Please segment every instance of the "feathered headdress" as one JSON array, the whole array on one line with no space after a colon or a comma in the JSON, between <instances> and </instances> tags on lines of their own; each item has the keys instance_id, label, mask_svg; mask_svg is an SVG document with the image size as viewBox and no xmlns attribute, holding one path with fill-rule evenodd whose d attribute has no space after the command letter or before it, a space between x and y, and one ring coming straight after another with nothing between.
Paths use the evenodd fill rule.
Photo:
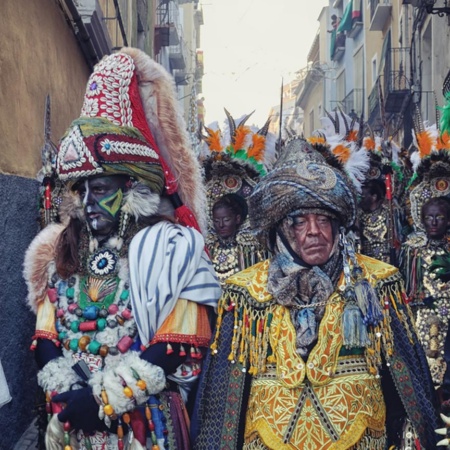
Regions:
<instances>
[{"instance_id":1,"label":"feathered headdress","mask_svg":"<svg viewBox=\"0 0 450 450\"><path fill-rule=\"evenodd\" d=\"M360 192L362 184L370 167L370 162L368 153L360 146L360 122L355 118L351 118L347 115L340 108L330 113L326 110L326 116L321 119L323 129L314 132L312 137L308 138L308 142L313 145L315 149L324 154L325 158L329 161L332 155L351 181L358 192ZM331 155L326 154L331 151Z\"/></svg>"},{"instance_id":2,"label":"feathered headdress","mask_svg":"<svg viewBox=\"0 0 450 450\"><path fill-rule=\"evenodd\" d=\"M245 198L249 196L258 181L271 167L275 158L275 147L276 137L268 131L270 119L266 121L262 128L247 125L248 120L253 113L247 114L236 121L225 108L227 120L221 130L217 122L205 127L206 134L202 136L203 144L200 150L200 159L203 165L208 201L210 210L217 199L225 194L234 193L238 194Z\"/></svg>"},{"instance_id":3,"label":"feathered headdress","mask_svg":"<svg viewBox=\"0 0 450 450\"><path fill-rule=\"evenodd\" d=\"M447 105L440 109L436 104L436 124L430 125L423 121L419 107L416 103L413 117L414 129L412 130L414 150L411 154L410 159L414 169L414 173L408 185L410 191L409 198L410 202L411 216L416 228L423 230L421 218L421 210L425 202L433 197L450 196L450 77L450 71L444 82L443 93ZM442 111L442 117L440 117L439 111Z\"/></svg>"}]
</instances>

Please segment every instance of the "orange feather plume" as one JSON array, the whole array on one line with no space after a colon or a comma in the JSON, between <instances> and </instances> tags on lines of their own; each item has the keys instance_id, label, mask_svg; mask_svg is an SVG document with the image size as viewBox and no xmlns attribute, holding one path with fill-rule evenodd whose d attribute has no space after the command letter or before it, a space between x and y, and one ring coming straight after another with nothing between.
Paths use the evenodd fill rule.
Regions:
<instances>
[{"instance_id":1,"label":"orange feather plume","mask_svg":"<svg viewBox=\"0 0 450 450\"><path fill-rule=\"evenodd\" d=\"M440 136L437 141L437 149L440 150L450 150L450 136L448 132L446 131L444 131Z\"/></svg>"},{"instance_id":2,"label":"orange feather plume","mask_svg":"<svg viewBox=\"0 0 450 450\"><path fill-rule=\"evenodd\" d=\"M366 149L370 151L374 151L375 149L375 141L374 139L370 137L366 137L365 139L364 137L364 145Z\"/></svg>"},{"instance_id":3,"label":"orange feather plume","mask_svg":"<svg viewBox=\"0 0 450 450\"><path fill-rule=\"evenodd\" d=\"M356 142L358 139L358 131L354 130L350 130L347 135L347 141L352 142Z\"/></svg>"},{"instance_id":4,"label":"orange feather plume","mask_svg":"<svg viewBox=\"0 0 450 450\"><path fill-rule=\"evenodd\" d=\"M207 129L209 136L205 137L205 141L207 144L211 152L216 151L216 152L220 152L224 149L221 143L221 134L220 130L217 130Z\"/></svg>"},{"instance_id":5,"label":"orange feather plume","mask_svg":"<svg viewBox=\"0 0 450 450\"><path fill-rule=\"evenodd\" d=\"M349 160L351 153L350 149L342 144L338 144L332 151L333 153L338 159L342 164L344 164Z\"/></svg>"},{"instance_id":6,"label":"orange feather plume","mask_svg":"<svg viewBox=\"0 0 450 450\"><path fill-rule=\"evenodd\" d=\"M430 155L433 147L433 139L431 135L426 131L422 131L424 132L417 133L416 137L419 148L419 153L421 158L423 158Z\"/></svg>"},{"instance_id":7,"label":"orange feather plume","mask_svg":"<svg viewBox=\"0 0 450 450\"><path fill-rule=\"evenodd\" d=\"M325 145L326 141L324 137L317 136L313 136L311 137L310 137L306 140L312 145Z\"/></svg>"},{"instance_id":8,"label":"orange feather plume","mask_svg":"<svg viewBox=\"0 0 450 450\"><path fill-rule=\"evenodd\" d=\"M236 128L234 138L233 146L235 150L235 152L245 147L245 141L246 137L250 131L250 128L245 126L240 126Z\"/></svg>"},{"instance_id":9,"label":"orange feather plume","mask_svg":"<svg viewBox=\"0 0 450 450\"><path fill-rule=\"evenodd\" d=\"M252 145L249 149L247 153L248 158L253 157L254 157L255 160L260 161L263 159L264 155L264 151L265 147L266 137L255 133L252 137Z\"/></svg>"}]
</instances>

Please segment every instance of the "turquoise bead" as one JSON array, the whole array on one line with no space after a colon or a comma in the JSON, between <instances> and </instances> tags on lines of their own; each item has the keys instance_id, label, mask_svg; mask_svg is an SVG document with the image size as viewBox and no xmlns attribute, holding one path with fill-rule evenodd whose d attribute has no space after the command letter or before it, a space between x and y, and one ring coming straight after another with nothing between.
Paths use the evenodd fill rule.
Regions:
<instances>
[{"instance_id":1,"label":"turquoise bead","mask_svg":"<svg viewBox=\"0 0 450 450\"><path fill-rule=\"evenodd\" d=\"M75 290L74 287L69 287L68 289L67 287L66 293L66 297L70 299L73 299L75 294Z\"/></svg>"},{"instance_id":2,"label":"turquoise bead","mask_svg":"<svg viewBox=\"0 0 450 450\"><path fill-rule=\"evenodd\" d=\"M78 332L79 330L79 326L80 322L78 321L73 321L72 323L71 321L70 328L72 332Z\"/></svg>"},{"instance_id":3,"label":"turquoise bead","mask_svg":"<svg viewBox=\"0 0 450 450\"><path fill-rule=\"evenodd\" d=\"M97 330L102 331L106 328L107 324L107 323L106 319L102 318L101 318L97 320Z\"/></svg>"},{"instance_id":4,"label":"turquoise bead","mask_svg":"<svg viewBox=\"0 0 450 450\"><path fill-rule=\"evenodd\" d=\"M69 344L69 348L74 352L76 352L78 349L78 339L71 339Z\"/></svg>"},{"instance_id":5,"label":"turquoise bead","mask_svg":"<svg viewBox=\"0 0 450 450\"><path fill-rule=\"evenodd\" d=\"M63 331L59 333L58 338L61 342L62 341L67 337L67 332L65 331Z\"/></svg>"},{"instance_id":6,"label":"turquoise bead","mask_svg":"<svg viewBox=\"0 0 450 450\"><path fill-rule=\"evenodd\" d=\"M88 346L88 351L93 354L95 355L98 354L99 350L101 346L101 344L97 341L94 340L93 342L92 340Z\"/></svg>"},{"instance_id":7,"label":"turquoise bead","mask_svg":"<svg viewBox=\"0 0 450 450\"><path fill-rule=\"evenodd\" d=\"M129 295L129 290L125 289L126 290L123 290L120 296L120 300L124 300L128 299Z\"/></svg>"}]
</instances>

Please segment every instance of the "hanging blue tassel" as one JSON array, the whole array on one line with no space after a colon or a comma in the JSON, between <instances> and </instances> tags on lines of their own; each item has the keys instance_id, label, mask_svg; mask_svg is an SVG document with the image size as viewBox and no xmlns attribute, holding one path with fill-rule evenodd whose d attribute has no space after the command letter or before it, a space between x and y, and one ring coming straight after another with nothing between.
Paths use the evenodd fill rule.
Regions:
<instances>
[{"instance_id":1,"label":"hanging blue tassel","mask_svg":"<svg viewBox=\"0 0 450 450\"><path fill-rule=\"evenodd\" d=\"M354 289L357 303L363 315L364 324L375 326L381 322L383 318L382 310L379 299L374 289L368 281L367 279L360 277L354 284Z\"/></svg>"},{"instance_id":2,"label":"hanging blue tassel","mask_svg":"<svg viewBox=\"0 0 450 450\"><path fill-rule=\"evenodd\" d=\"M346 301L343 313L343 341L345 348L365 347L370 344L366 326L363 319L363 314L358 306L355 292L352 286L347 286L343 294Z\"/></svg>"}]
</instances>

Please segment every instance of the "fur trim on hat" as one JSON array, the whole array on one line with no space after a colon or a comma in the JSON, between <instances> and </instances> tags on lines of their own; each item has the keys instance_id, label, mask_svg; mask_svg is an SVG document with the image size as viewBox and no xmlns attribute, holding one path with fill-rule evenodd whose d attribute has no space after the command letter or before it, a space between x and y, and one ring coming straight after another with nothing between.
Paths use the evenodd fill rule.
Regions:
<instances>
[{"instance_id":1,"label":"fur trim on hat","mask_svg":"<svg viewBox=\"0 0 450 450\"><path fill-rule=\"evenodd\" d=\"M57 241L61 232L62 232L65 226L58 224L51 224L42 230L34 239L26 251L23 268L23 275L28 288L27 303L31 310L36 314L38 303L43 300L46 291L48 280L50 267L54 260Z\"/></svg>"},{"instance_id":2,"label":"fur trim on hat","mask_svg":"<svg viewBox=\"0 0 450 450\"><path fill-rule=\"evenodd\" d=\"M140 358L138 353L132 351L125 354L117 361L117 365L112 367L108 366L103 372L98 372L93 375L89 382L93 390L93 394L101 399L101 392L103 388L108 396L108 402L113 408L116 414L120 414L134 409L136 405L144 404L147 400L149 395L153 395L158 393L164 389L166 381L164 372L161 367L151 364ZM133 397L127 397L124 393L124 388L123 381L133 391ZM146 389L142 390L137 384L138 381L137 376L146 383Z\"/></svg>"},{"instance_id":3,"label":"fur trim on hat","mask_svg":"<svg viewBox=\"0 0 450 450\"><path fill-rule=\"evenodd\" d=\"M58 211L62 222L66 225L70 219L75 218L82 220L84 220L85 217L83 205L80 196L74 191L69 188L67 188L63 195L63 199Z\"/></svg>"},{"instance_id":4,"label":"fur trim on hat","mask_svg":"<svg viewBox=\"0 0 450 450\"><path fill-rule=\"evenodd\" d=\"M61 393L69 391L74 383L82 381L81 379L71 367L72 360L62 356L49 361L38 373L37 380L39 385L44 391Z\"/></svg>"},{"instance_id":5,"label":"fur trim on hat","mask_svg":"<svg viewBox=\"0 0 450 450\"><path fill-rule=\"evenodd\" d=\"M164 159L172 171L178 183L180 196L184 204L192 210L202 231L206 232L207 223L206 212L206 194L201 175L200 165L190 145L185 122L181 115L176 98L173 80L163 67L151 59L143 52L134 48L127 47L120 50L133 58L139 81L139 89L148 124Z\"/></svg>"},{"instance_id":6,"label":"fur trim on hat","mask_svg":"<svg viewBox=\"0 0 450 450\"><path fill-rule=\"evenodd\" d=\"M122 209L123 211L133 216L138 221L142 217L148 217L157 213L160 202L160 195L153 193L149 187L141 183L135 183L126 193L124 199L125 200Z\"/></svg>"}]
</instances>

